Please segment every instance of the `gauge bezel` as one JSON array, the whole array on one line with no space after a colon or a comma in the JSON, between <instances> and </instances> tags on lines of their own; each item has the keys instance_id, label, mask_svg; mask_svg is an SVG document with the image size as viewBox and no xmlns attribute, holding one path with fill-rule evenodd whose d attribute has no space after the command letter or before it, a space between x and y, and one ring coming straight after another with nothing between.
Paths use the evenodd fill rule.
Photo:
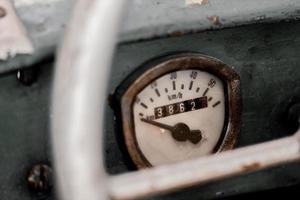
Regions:
<instances>
[{"instance_id":1,"label":"gauge bezel","mask_svg":"<svg viewBox=\"0 0 300 200\"><path fill-rule=\"evenodd\" d=\"M218 59L205 55L197 53L181 53L179 54L171 55L158 58L146 63L121 84L123 86L116 90L120 97L120 106L121 112L120 114L125 143L128 152L132 160L138 169L144 168L152 166L140 149L136 139L134 126L133 105L134 104L136 95L148 85L158 78L173 71L194 69L208 72L218 77L224 83L225 99L225 119L222 133L214 152L220 152L234 148L241 128L241 102L240 79L238 74L230 67Z\"/></svg>"}]
</instances>

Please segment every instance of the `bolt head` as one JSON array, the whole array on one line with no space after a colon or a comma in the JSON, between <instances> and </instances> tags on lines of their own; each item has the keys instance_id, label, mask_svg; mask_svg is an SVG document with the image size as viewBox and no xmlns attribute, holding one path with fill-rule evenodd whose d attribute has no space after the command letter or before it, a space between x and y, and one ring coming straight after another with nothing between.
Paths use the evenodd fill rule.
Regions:
<instances>
[{"instance_id":1,"label":"bolt head","mask_svg":"<svg viewBox=\"0 0 300 200\"><path fill-rule=\"evenodd\" d=\"M52 169L47 165L43 164L40 164L33 166L31 170L29 172L27 177L27 181L30 188L35 191L41 193L46 193L50 192L53 185L52 176Z\"/></svg>"}]
</instances>

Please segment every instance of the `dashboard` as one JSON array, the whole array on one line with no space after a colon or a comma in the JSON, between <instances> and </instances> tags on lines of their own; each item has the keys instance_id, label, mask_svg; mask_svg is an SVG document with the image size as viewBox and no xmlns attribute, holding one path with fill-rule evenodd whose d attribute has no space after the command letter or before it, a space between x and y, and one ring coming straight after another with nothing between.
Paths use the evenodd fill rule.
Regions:
<instances>
[{"instance_id":1,"label":"dashboard","mask_svg":"<svg viewBox=\"0 0 300 200\"><path fill-rule=\"evenodd\" d=\"M259 12L250 23L246 20L237 24L227 20L236 18L226 14L219 19L223 25L217 24L215 18L198 17L206 21L201 27L193 14L203 8L195 7L185 18L189 25L183 26L173 22L182 15L174 9L170 18L163 18L161 12L172 4L180 10L182 5L168 1L157 1L159 5L148 2L142 5L134 1L133 13L127 14L126 23L131 25L123 29L113 59L108 84L104 117L104 159L105 169L109 175L117 175L186 161L292 135L298 128L297 120L290 118L290 108L300 102L300 38L299 34L300 29L298 3L292 13L289 6L284 16L277 15L290 20L278 20L274 17L257 18ZM45 43L41 51L29 57L20 56L0 64L0 199L55 199L55 186L50 124L51 117L51 101L55 58L53 49L49 51L49 46L57 45ZM155 199L195 199L235 198L239 195L299 186L300 181L299 162L294 162L202 185L153 197ZM145 20L155 21L155 17L148 18L154 9L159 19L154 27L146 26ZM136 23L131 22L138 10L150 6ZM45 185L36 185L35 178L41 174ZM18 11L28 20L24 7ZM213 7L204 12L213 13ZM175 25L168 29L171 20ZM59 5L59 1L51 7ZM26 28L30 27L27 20Z\"/></svg>"}]
</instances>

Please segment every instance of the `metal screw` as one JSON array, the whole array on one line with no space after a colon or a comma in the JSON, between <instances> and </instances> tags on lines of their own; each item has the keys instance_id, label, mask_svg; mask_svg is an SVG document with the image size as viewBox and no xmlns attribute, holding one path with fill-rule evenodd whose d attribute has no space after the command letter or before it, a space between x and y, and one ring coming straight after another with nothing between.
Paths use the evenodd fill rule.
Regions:
<instances>
[{"instance_id":1,"label":"metal screw","mask_svg":"<svg viewBox=\"0 0 300 200\"><path fill-rule=\"evenodd\" d=\"M53 184L52 177L52 169L47 165L43 164L39 164L34 166L33 167L30 171L27 177L27 181L30 188L35 191L37 192L44 193L50 192Z\"/></svg>"},{"instance_id":2,"label":"metal screw","mask_svg":"<svg viewBox=\"0 0 300 200\"><path fill-rule=\"evenodd\" d=\"M7 13L6 14L6 10L2 7L0 7L0 18L1 18L5 17Z\"/></svg>"},{"instance_id":3,"label":"metal screw","mask_svg":"<svg viewBox=\"0 0 300 200\"><path fill-rule=\"evenodd\" d=\"M33 84L37 79L38 75L37 70L36 68L28 68L26 69L20 69L18 70L16 75L18 80L23 84L27 86L29 86Z\"/></svg>"}]
</instances>

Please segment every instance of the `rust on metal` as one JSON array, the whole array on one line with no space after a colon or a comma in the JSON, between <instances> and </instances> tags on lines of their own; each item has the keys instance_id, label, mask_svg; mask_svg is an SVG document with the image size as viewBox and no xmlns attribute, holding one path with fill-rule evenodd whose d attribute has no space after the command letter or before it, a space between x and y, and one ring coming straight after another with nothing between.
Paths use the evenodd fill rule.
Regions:
<instances>
[{"instance_id":1,"label":"rust on metal","mask_svg":"<svg viewBox=\"0 0 300 200\"><path fill-rule=\"evenodd\" d=\"M196 53L183 53L181 54L173 55L158 59L155 60L149 63L150 68L147 70L133 82L123 95L121 99L121 109L123 128L123 132L126 146L130 156L138 169L144 168L152 166L141 151L137 141L134 126L132 108L136 95L146 86L159 77L173 71L189 69L195 69L208 72L220 78L224 82L225 88L224 88L227 92L227 103L226 120L222 134L212 153L233 149L237 141L237 138L239 134L241 125L241 103L240 80L239 75L228 66L219 60L211 57Z\"/></svg>"},{"instance_id":2,"label":"rust on metal","mask_svg":"<svg viewBox=\"0 0 300 200\"><path fill-rule=\"evenodd\" d=\"M166 166L158 166L152 169L145 170L140 172L129 173L116 176L110 178L109 186L110 192L112 198L121 200L128 199L133 199L145 197L151 195L159 194L185 188L196 185L202 185L228 177L236 176L250 172L259 170L285 163L294 162L298 162L300 157L299 150L300 145L299 141L300 135L300 128L293 136L285 137L285 138L241 148L235 150L209 156L207 156L184 162L173 164Z\"/></svg>"},{"instance_id":3,"label":"rust on metal","mask_svg":"<svg viewBox=\"0 0 300 200\"><path fill-rule=\"evenodd\" d=\"M212 16L207 17L207 19L213 23L213 25L221 27L219 26L222 26L222 22L221 24L219 16L215 15Z\"/></svg>"},{"instance_id":4,"label":"rust on metal","mask_svg":"<svg viewBox=\"0 0 300 200\"><path fill-rule=\"evenodd\" d=\"M179 37L184 35L184 32L180 31L175 31L169 34L171 37Z\"/></svg>"},{"instance_id":5,"label":"rust on metal","mask_svg":"<svg viewBox=\"0 0 300 200\"><path fill-rule=\"evenodd\" d=\"M261 164L257 162L254 162L250 164L246 164L242 166L242 170L246 172L250 172L260 168Z\"/></svg>"},{"instance_id":6,"label":"rust on metal","mask_svg":"<svg viewBox=\"0 0 300 200\"><path fill-rule=\"evenodd\" d=\"M2 7L0 7L0 18L1 18L5 17L7 13L6 14L6 10Z\"/></svg>"}]
</instances>

